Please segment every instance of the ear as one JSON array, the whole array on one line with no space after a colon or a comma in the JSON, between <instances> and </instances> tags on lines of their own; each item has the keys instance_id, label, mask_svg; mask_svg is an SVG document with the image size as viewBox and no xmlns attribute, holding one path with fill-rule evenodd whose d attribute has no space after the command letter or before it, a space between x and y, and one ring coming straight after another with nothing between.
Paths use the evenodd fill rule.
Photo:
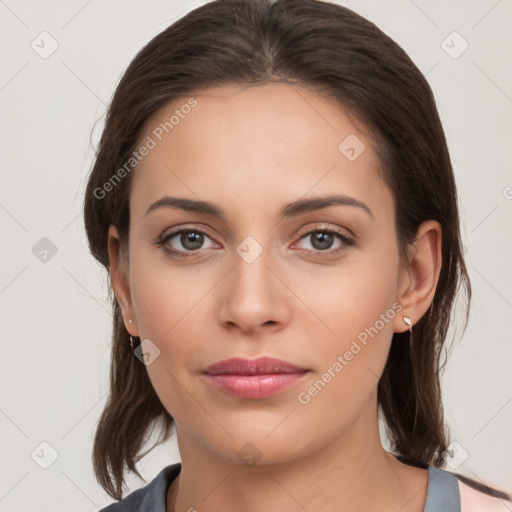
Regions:
<instances>
[{"instance_id":1,"label":"ear","mask_svg":"<svg viewBox=\"0 0 512 512\"><path fill-rule=\"evenodd\" d=\"M121 247L120 238L117 228L111 223L108 233L108 249L110 264L110 277L113 289L121 308L125 327L132 336L138 336L138 329L133 309L129 284L127 248L125 250Z\"/></svg>"},{"instance_id":2,"label":"ear","mask_svg":"<svg viewBox=\"0 0 512 512\"><path fill-rule=\"evenodd\" d=\"M402 332L410 329L403 320L403 316L410 317L412 326L417 323L430 306L434 297L440 273L442 262L442 229L439 223L433 220L429 220L422 223L418 230L415 242L409 245L407 255L407 261L400 270L397 301L404 307L394 319L394 332Z\"/></svg>"}]
</instances>

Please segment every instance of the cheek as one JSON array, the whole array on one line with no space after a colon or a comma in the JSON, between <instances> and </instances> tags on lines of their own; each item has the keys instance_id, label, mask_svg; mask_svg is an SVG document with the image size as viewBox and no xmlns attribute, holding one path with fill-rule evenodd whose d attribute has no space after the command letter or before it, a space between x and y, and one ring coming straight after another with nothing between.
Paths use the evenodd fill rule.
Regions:
<instances>
[{"instance_id":1,"label":"cheek","mask_svg":"<svg viewBox=\"0 0 512 512\"><path fill-rule=\"evenodd\" d=\"M356 413L368 399L377 385L386 363L393 334L393 320L397 313L393 306L383 307L381 302L370 303L366 301L364 314L359 311L357 317L349 315L340 306L338 318L332 320L331 324L337 334L328 344L326 340L315 345L318 364L312 377L301 389L302 395L297 395L297 401L303 405L314 403L319 407L328 408L329 404L343 403L344 411Z\"/></svg>"},{"instance_id":2,"label":"cheek","mask_svg":"<svg viewBox=\"0 0 512 512\"><path fill-rule=\"evenodd\" d=\"M374 391L386 363L393 334L393 320L402 307L396 300L396 287L398 275L398 254L384 244L380 250L361 252L359 257L347 258L346 263L324 277L318 276L303 279L297 285L297 295L304 297L310 311L316 313L315 317L310 314L302 318L319 318L322 324L322 342L314 344L317 364L312 385L302 387L303 401L298 396L298 402L304 405L310 404L316 409L328 408L329 404L342 403L344 408L355 414ZM315 338L312 323L302 320L308 346L303 348L311 353L311 340Z\"/></svg>"},{"instance_id":3,"label":"cheek","mask_svg":"<svg viewBox=\"0 0 512 512\"><path fill-rule=\"evenodd\" d=\"M208 324L205 306L208 302L206 295L213 285L207 278L199 279L193 276L191 270L177 269L167 265L134 265L134 271L131 277L131 293L141 340L148 339L158 347L159 356L146 368L153 387L165 408L178 421L187 421L188 411L197 411L197 406L192 399L189 392L188 371L193 370L201 359L204 344L208 343L204 326Z\"/></svg>"},{"instance_id":4,"label":"cheek","mask_svg":"<svg viewBox=\"0 0 512 512\"><path fill-rule=\"evenodd\" d=\"M131 261L130 274L130 289L138 326L142 336L162 342L167 340L178 339L177 334L184 324L190 324L191 315L197 317L203 302L207 301L207 295L219 278L205 267L201 267L190 264L182 265L173 262L160 249L134 251Z\"/></svg>"},{"instance_id":5,"label":"cheek","mask_svg":"<svg viewBox=\"0 0 512 512\"><path fill-rule=\"evenodd\" d=\"M139 258L135 256L132 261L130 281L133 304L141 339L149 339L159 349L159 357L147 367L148 374L155 390L165 407L170 411L176 411L176 405L187 401L187 394L183 391L182 386L187 387L187 371L195 370L202 360L205 344L209 343L207 328L211 323L206 310L208 303L208 293L214 286L216 276L200 276L190 267L172 268L171 264L160 261L150 264L142 262L152 261L146 255Z\"/></svg>"},{"instance_id":6,"label":"cheek","mask_svg":"<svg viewBox=\"0 0 512 512\"><path fill-rule=\"evenodd\" d=\"M305 307L299 322L317 321L322 324L322 334L339 348L338 341L342 343L355 338L377 323L378 332L383 331L384 338L388 337L392 332L390 319L394 317L396 310L392 308L396 300L399 270L398 253L395 248L384 242L383 236L362 249L353 250L335 266L305 266L295 269L295 273L286 277L295 295L303 302L297 302L297 307ZM381 315L385 315L385 325L380 321Z\"/></svg>"},{"instance_id":7,"label":"cheek","mask_svg":"<svg viewBox=\"0 0 512 512\"><path fill-rule=\"evenodd\" d=\"M321 353L322 363L316 366L314 375L296 392L296 411L303 417L308 419L311 431L322 432L328 437L335 438L363 414L371 414L376 403L376 393L379 380L386 363L393 334L392 321L397 312L391 307L382 307L385 301L378 301L373 296L372 301L366 300L363 314L358 308L358 317L350 316L340 306L338 319L333 318L333 326L338 335L336 341L328 344L316 344L317 351ZM366 421L360 425L369 425Z\"/></svg>"}]
</instances>

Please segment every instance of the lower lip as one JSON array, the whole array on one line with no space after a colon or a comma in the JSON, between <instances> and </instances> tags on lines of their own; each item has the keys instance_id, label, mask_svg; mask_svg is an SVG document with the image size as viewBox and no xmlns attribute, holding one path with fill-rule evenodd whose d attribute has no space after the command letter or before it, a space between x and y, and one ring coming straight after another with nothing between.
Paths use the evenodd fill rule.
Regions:
<instances>
[{"instance_id":1,"label":"lower lip","mask_svg":"<svg viewBox=\"0 0 512 512\"><path fill-rule=\"evenodd\" d=\"M265 374L257 375L235 375L231 374L213 375L207 375L209 381L213 387L225 393L239 398L258 399L268 397L276 394L292 386L302 380L308 372L296 373Z\"/></svg>"}]
</instances>

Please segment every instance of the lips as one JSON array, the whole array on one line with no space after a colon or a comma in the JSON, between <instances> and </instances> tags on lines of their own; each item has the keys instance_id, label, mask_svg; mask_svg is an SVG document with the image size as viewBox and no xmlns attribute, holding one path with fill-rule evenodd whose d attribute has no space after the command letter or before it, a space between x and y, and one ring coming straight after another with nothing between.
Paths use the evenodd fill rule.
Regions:
<instances>
[{"instance_id":1,"label":"lips","mask_svg":"<svg viewBox=\"0 0 512 512\"><path fill-rule=\"evenodd\" d=\"M253 399L260 399L272 396L296 384L305 378L308 370L285 361L267 357L263 357L255 360L237 358L221 361L210 366L205 371L208 382L213 388L224 393L238 398Z\"/></svg>"},{"instance_id":2,"label":"lips","mask_svg":"<svg viewBox=\"0 0 512 512\"><path fill-rule=\"evenodd\" d=\"M262 357L254 360L239 358L234 358L218 362L210 366L206 369L206 373L210 375L220 375L224 374L239 375L261 375L281 373L302 373L308 370L300 367L283 360L267 357Z\"/></svg>"}]
</instances>

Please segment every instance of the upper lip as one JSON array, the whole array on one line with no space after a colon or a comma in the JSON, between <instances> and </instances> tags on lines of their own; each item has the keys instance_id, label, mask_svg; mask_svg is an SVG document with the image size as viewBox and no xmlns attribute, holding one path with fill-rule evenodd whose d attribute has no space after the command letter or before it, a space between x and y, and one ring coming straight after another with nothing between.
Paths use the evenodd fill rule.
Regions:
<instances>
[{"instance_id":1,"label":"upper lip","mask_svg":"<svg viewBox=\"0 0 512 512\"><path fill-rule=\"evenodd\" d=\"M254 375L284 373L302 373L308 370L295 365L286 361L269 357L263 357L251 360L237 357L218 362L210 366L205 370L207 374L214 375L230 374L237 375Z\"/></svg>"}]
</instances>

